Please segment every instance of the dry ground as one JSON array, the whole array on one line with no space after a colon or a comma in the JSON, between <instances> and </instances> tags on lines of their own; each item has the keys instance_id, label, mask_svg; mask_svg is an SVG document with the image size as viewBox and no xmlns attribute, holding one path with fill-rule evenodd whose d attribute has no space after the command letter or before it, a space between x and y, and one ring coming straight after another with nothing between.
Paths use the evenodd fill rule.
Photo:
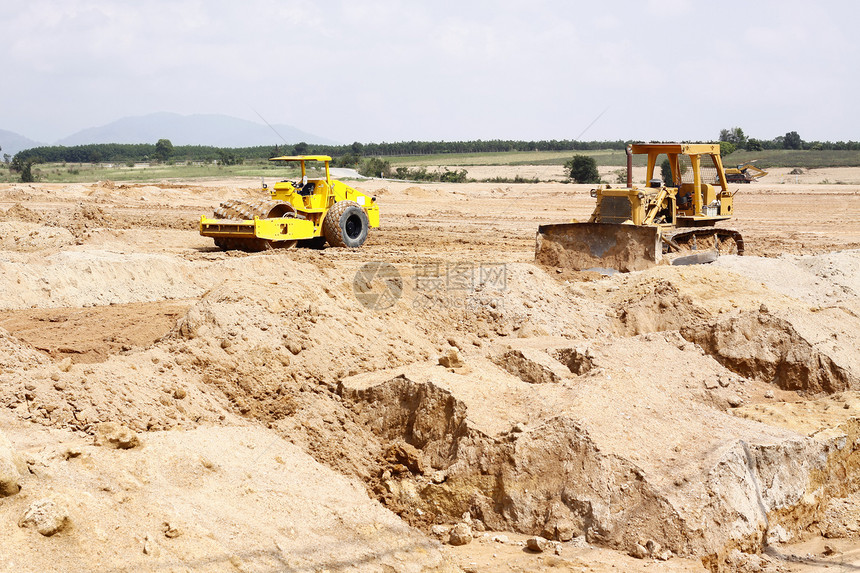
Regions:
<instances>
[{"instance_id":1,"label":"dry ground","mask_svg":"<svg viewBox=\"0 0 860 573\"><path fill-rule=\"evenodd\" d=\"M219 251L196 231L196 222L224 199L257 197L256 180L73 185L15 184L0 186L0 419L17 474L21 491L0 500L0 569L21 571L112 570L190 571L442 570L698 571L703 570L806 571L859 567L860 376L860 178L854 170L831 171L816 181L775 173L759 183L738 187L735 225L744 233L749 258L726 257L711 266L657 269L612 277L544 269L533 264L536 225L589 216L589 186L562 184L415 184L373 180L353 183L379 199L383 223L361 250L303 249L253 254ZM59 509L65 527L51 537L37 533L25 518L45 499ZM141 443L127 450L94 445L106 421L135 432ZM448 527L470 521L476 540L461 546L446 545ZM525 551L524 539L539 534L559 541L559 554ZM390 263L396 275L354 280L363 263ZM628 555L649 542L661 545L640 559ZM528 177L551 168L525 167L515 173Z\"/></svg>"}]
</instances>

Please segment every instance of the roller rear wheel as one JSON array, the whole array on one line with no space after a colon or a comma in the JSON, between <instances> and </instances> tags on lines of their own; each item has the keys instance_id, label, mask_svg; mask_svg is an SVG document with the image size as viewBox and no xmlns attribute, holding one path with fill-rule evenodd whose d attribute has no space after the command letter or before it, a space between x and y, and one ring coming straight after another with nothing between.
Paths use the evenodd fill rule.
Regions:
<instances>
[{"instance_id":1,"label":"roller rear wheel","mask_svg":"<svg viewBox=\"0 0 860 573\"><path fill-rule=\"evenodd\" d=\"M330 246L339 247L358 248L366 241L369 229L369 221L366 212L356 202L346 200L335 203L327 213L323 223L323 233Z\"/></svg>"}]
</instances>

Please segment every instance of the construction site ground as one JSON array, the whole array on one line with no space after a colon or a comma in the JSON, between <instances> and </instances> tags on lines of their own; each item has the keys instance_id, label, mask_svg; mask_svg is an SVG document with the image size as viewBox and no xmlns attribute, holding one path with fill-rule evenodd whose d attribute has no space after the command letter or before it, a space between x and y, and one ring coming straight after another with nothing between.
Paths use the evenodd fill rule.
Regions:
<instances>
[{"instance_id":1,"label":"construction site ground","mask_svg":"<svg viewBox=\"0 0 860 573\"><path fill-rule=\"evenodd\" d=\"M744 234L747 257L721 257L716 263L608 276L535 266L534 241L538 224L587 219L593 205L588 186L568 184L433 183L363 180L351 184L378 198L383 221L360 250L299 248L258 253L222 252L196 231L199 219L225 200L260 198L259 180L0 185L0 493L0 571L858 571L860 567L860 184L855 169L834 170L830 184L775 178L736 188L734 226Z\"/></svg>"}]
</instances>

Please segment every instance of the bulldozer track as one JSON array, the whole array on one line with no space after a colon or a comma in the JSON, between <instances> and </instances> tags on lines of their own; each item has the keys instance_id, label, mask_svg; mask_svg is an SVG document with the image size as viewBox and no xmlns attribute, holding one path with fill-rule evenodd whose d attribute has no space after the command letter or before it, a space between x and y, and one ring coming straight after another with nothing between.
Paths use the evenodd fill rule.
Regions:
<instances>
[{"instance_id":1,"label":"bulldozer track","mask_svg":"<svg viewBox=\"0 0 860 573\"><path fill-rule=\"evenodd\" d=\"M252 220L256 217L261 219L279 217L299 217L295 209L289 204L284 202L271 200L261 200L250 202L235 200L229 200L224 202L213 212L216 219L239 220ZM297 241L280 241L274 242L266 239L233 237L222 237L214 239L216 246L223 250L241 250L250 252L263 251L278 248L291 248L296 246Z\"/></svg>"},{"instance_id":2,"label":"bulldozer track","mask_svg":"<svg viewBox=\"0 0 860 573\"><path fill-rule=\"evenodd\" d=\"M707 249L715 249L722 254L729 254L744 255L744 241L742 235L736 230L728 228L715 227L678 228L663 235L664 242L669 245L670 250L699 250L703 247ZM699 243L705 241L705 245L699 246ZM730 246L732 241L735 247Z\"/></svg>"}]
</instances>

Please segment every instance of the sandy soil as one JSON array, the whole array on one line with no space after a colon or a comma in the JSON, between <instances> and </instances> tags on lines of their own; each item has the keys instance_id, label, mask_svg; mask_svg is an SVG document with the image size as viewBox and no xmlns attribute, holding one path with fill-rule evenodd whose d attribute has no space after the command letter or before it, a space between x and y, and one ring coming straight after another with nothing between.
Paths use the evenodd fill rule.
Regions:
<instances>
[{"instance_id":1,"label":"sandy soil","mask_svg":"<svg viewBox=\"0 0 860 573\"><path fill-rule=\"evenodd\" d=\"M252 254L220 251L195 228L223 199L259 197L258 180L67 185L11 184L0 186L0 486L0 569L22 571L104 570L192 571L816 571L860 568L860 318L860 177L857 170L816 170L796 177L774 172L760 182L737 187L735 226L744 233L748 257L724 257L711 266L659 268L612 277L542 268L533 264L536 225L587 218L592 206L588 186L565 184L416 184L370 179L354 184L379 199L383 224L360 250L300 249ZM471 177L547 176L554 168L469 168ZM472 542L450 545L450 528L468 524ZM538 552L527 549L526 540L539 534L555 543Z\"/></svg>"}]
</instances>

